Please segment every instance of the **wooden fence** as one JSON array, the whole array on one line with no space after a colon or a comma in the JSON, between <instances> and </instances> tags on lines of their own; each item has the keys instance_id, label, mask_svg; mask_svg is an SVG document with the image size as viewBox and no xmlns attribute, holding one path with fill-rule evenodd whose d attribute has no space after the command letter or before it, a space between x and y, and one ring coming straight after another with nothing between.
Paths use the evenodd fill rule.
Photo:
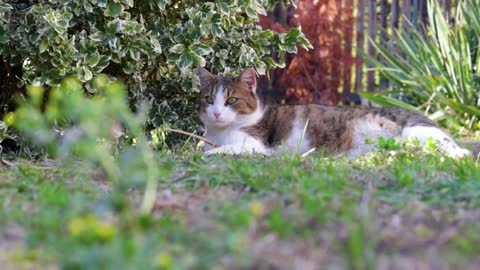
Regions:
<instances>
[{"instance_id":1,"label":"wooden fence","mask_svg":"<svg viewBox=\"0 0 480 270\"><path fill-rule=\"evenodd\" d=\"M359 102L359 98L355 93L361 91L382 91L388 88L388 81L381 77L365 63L360 55L359 49L374 57L378 57L374 47L369 40L374 40L383 44L390 42L389 37L395 38L396 31L405 31L410 21L418 29L428 23L427 8L427 0L299 0L296 9L279 4L263 23L264 27L271 27L280 30L300 25L314 46L314 50L308 52L300 51L298 55L287 57L287 68L283 71L275 71L270 74L274 83L273 87L287 87L287 95L294 96L301 102L331 103L346 102ZM443 6L445 14L448 18L453 18L458 0L436 0ZM311 69L304 63L301 68L294 67L303 61L316 65L321 71L318 75L314 65ZM295 80L291 79L292 76L300 77ZM307 91L308 95L301 93Z\"/></svg>"}]
</instances>

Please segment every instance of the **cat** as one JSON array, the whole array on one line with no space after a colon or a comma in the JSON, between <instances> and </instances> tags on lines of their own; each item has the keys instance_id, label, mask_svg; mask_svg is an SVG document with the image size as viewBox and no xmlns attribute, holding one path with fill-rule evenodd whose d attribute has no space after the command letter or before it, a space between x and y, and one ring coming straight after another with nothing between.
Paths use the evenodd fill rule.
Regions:
<instances>
[{"instance_id":1,"label":"cat","mask_svg":"<svg viewBox=\"0 0 480 270\"><path fill-rule=\"evenodd\" d=\"M205 145L205 154L251 154L256 153L266 155L270 155L283 150L305 153L315 149L324 149L334 154L352 157L359 156L375 149L376 145L375 141L382 137L386 139L391 138L403 140L415 138L419 143L424 143L430 138L437 142L438 149L447 156L455 158L460 158L472 155L470 151L459 146L448 133L443 130L435 123L420 113L400 108L386 107L382 108L372 107L353 107L314 105L287 105L271 106L263 104L257 93L256 72L251 68L247 68L237 77L214 75L201 66L197 71L200 81L200 93L199 116L206 130L205 138L215 143L218 147Z\"/></svg>"}]
</instances>

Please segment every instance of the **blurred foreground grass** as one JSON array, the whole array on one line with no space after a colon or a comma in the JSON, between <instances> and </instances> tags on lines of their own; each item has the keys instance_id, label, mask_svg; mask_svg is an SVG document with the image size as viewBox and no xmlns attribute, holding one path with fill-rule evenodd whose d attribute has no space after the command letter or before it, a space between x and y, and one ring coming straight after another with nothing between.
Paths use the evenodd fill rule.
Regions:
<instances>
[{"instance_id":1,"label":"blurred foreground grass","mask_svg":"<svg viewBox=\"0 0 480 270\"><path fill-rule=\"evenodd\" d=\"M3 269L359 269L413 269L421 265L425 269L479 269L480 263L480 167L472 160L444 160L436 155L414 153L399 149L392 158L392 151L382 151L355 159L330 159L318 154L303 159L295 157L252 158L244 157L204 157L194 152L180 156L159 154L155 157L157 168L161 171L163 164L170 163L168 175L159 180L151 215L145 215L139 210L145 183L133 183L126 189L115 188L101 169L78 160L59 166L51 162L34 164L18 161L13 167L0 169L0 264Z\"/></svg>"}]
</instances>

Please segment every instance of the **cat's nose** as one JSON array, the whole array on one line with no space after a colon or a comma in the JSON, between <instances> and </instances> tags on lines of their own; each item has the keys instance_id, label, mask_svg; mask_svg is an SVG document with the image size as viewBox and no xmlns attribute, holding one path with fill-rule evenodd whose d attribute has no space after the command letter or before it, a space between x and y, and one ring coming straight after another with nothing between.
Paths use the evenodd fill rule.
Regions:
<instances>
[{"instance_id":1,"label":"cat's nose","mask_svg":"<svg viewBox=\"0 0 480 270\"><path fill-rule=\"evenodd\" d=\"M213 113L216 119L218 119L220 117L221 113L217 111Z\"/></svg>"}]
</instances>

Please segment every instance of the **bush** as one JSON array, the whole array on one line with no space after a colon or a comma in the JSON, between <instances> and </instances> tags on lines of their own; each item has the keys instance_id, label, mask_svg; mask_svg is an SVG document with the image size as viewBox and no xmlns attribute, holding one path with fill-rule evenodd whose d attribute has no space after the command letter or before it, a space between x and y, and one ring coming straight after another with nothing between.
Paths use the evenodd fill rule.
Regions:
<instances>
[{"instance_id":1,"label":"bush","mask_svg":"<svg viewBox=\"0 0 480 270\"><path fill-rule=\"evenodd\" d=\"M379 95L364 94L373 101L388 105L402 106L408 108L412 108L405 101L411 103L419 110L423 110L437 120L451 120L442 122L469 129L480 130L479 120L480 116L480 71L479 67L480 63L480 0L466 0L459 3L457 16L454 25L450 26L438 2L430 0L428 4L429 25L425 29L425 35L412 27L407 32L399 32L394 44L384 47L377 43L375 45L385 62L380 62L367 56L368 60L375 64L383 76L389 79L394 88L393 95L401 100L391 98L392 91Z\"/></svg>"},{"instance_id":2,"label":"bush","mask_svg":"<svg viewBox=\"0 0 480 270\"><path fill-rule=\"evenodd\" d=\"M116 0L95 0L9 1L5 4L0 0L0 57L9 64L2 67L21 66L21 74L10 74L10 78L22 78L17 82L21 87L29 84L57 86L65 76L74 76L82 82L86 91L95 95L98 90L91 80L99 73L107 74L110 80L121 79L128 85L131 104L135 105L141 100L148 99L153 108L148 119L150 127L158 127L169 122L187 130L192 128L192 117L197 105L196 97L198 80L194 71L197 66L205 66L213 72L225 73L237 71L247 66L253 66L260 75L280 65L269 57L271 50L281 53L291 52L298 44L305 48L311 46L299 29L292 29L284 34L261 29L257 24L259 14L263 14L277 2L271 0L235 1L231 0L203 1L184 0L180 1L163 0L151 1Z\"/></svg>"}]
</instances>

